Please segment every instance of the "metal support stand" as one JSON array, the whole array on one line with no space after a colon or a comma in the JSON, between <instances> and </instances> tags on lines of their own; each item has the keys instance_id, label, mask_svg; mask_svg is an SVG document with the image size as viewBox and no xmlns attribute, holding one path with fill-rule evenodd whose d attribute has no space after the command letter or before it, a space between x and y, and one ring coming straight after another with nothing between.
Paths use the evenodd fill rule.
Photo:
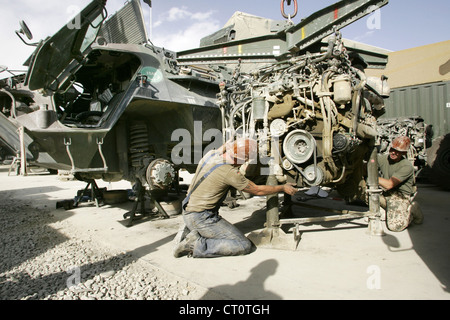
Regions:
<instances>
[{"instance_id":1,"label":"metal support stand","mask_svg":"<svg viewBox=\"0 0 450 320\"><path fill-rule=\"evenodd\" d=\"M134 203L131 211L127 212L123 215L124 219L128 218L129 219L128 223L128 227L132 226L133 222L137 219L136 215L138 206L140 203L140 208L139 213L143 216L147 216L150 214L146 211L145 204L145 197L146 189L138 178L136 183L137 191L137 196ZM156 200L154 195L150 194L150 200L152 204L156 207L160 215L165 219L170 218L170 217L162 207L158 201Z\"/></svg>"},{"instance_id":2,"label":"metal support stand","mask_svg":"<svg viewBox=\"0 0 450 320\"><path fill-rule=\"evenodd\" d=\"M151 195L151 200L154 205L158 210L158 211L162 216L165 219L170 218L170 217L163 208L157 200L152 196Z\"/></svg>"},{"instance_id":3,"label":"metal support stand","mask_svg":"<svg viewBox=\"0 0 450 320\"><path fill-rule=\"evenodd\" d=\"M98 187L94 179L91 180L87 180L87 184L81 195L77 195L76 199L73 204L73 207L77 207L78 205L81 201L83 197L87 195L88 189L90 185L91 187L91 193L90 197L95 203L98 208L100 205L100 201L103 200L102 192L101 191Z\"/></svg>"},{"instance_id":4,"label":"metal support stand","mask_svg":"<svg viewBox=\"0 0 450 320\"><path fill-rule=\"evenodd\" d=\"M367 166L368 168L368 181L367 179L368 188L367 190L369 198L369 209L370 213L369 217L368 232L371 235L380 236L384 236L385 234L383 229L383 225L381 221L380 200L380 195L383 191L379 188L378 181L378 171L377 154L377 150L374 146Z\"/></svg>"},{"instance_id":5,"label":"metal support stand","mask_svg":"<svg viewBox=\"0 0 450 320\"><path fill-rule=\"evenodd\" d=\"M279 205L278 194L267 195L267 207L265 228L261 230L250 233L248 237L257 247L288 250L295 250L296 245L288 235L281 229L280 225L278 203ZM267 180L267 185L278 185L275 175L270 175Z\"/></svg>"},{"instance_id":6,"label":"metal support stand","mask_svg":"<svg viewBox=\"0 0 450 320\"><path fill-rule=\"evenodd\" d=\"M136 184L137 188L137 196L135 200L131 211L128 212L123 215L124 219L129 218L128 226L132 226L133 222L136 218L136 214L139 203L141 206L140 211L141 215L145 215L146 214L145 203L145 189L142 185L139 179L138 179Z\"/></svg>"},{"instance_id":7,"label":"metal support stand","mask_svg":"<svg viewBox=\"0 0 450 320\"><path fill-rule=\"evenodd\" d=\"M24 139L24 127L19 127L17 131L18 132L19 140L19 145L20 143L19 149L16 153L16 156L14 157L12 162L8 171L8 176L9 176L12 169L15 168L16 175L21 175L26 176L27 174L27 168L26 153Z\"/></svg>"},{"instance_id":8,"label":"metal support stand","mask_svg":"<svg viewBox=\"0 0 450 320\"><path fill-rule=\"evenodd\" d=\"M24 127L19 127L18 132L19 130L20 149L20 166L21 164L20 171L21 175L26 176L27 174L27 165L26 152L24 138Z\"/></svg>"},{"instance_id":9,"label":"metal support stand","mask_svg":"<svg viewBox=\"0 0 450 320\"><path fill-rule=\"evenodd\" d=\"M296 203L292 204L326 211L336 213L336 215L325 216L321 217L312 217L300 218L282 219L279 221L280 225L287 224L294 224L294 239L298 242L300 234L299 226L302 224L332 221L358 219L366 217L369 219L368 228L368 232L370 235L381 236L385 235L383 228L383 224L381 220L380 203L380 195L383 191L379 188L378 181L377 149L374 147L371 154L368 165L368 189L367 189L369 200L369 211L364 212L345 210L339 210L312 205L304 203Z\"/></svg>"},{"instance_id":10,"label":"metal support stand","mask_svg":"<svg viewBox=\"0 0 450 320\"><path fill-rule=\"evenodd\" d=\"M20 166L21 168L20 162L21 164L21 158L19 154L17 154L13 159L10 165L8 172L8 177L13 169L13 167L16 174L16 175L20 175L20 170L21 172Z\"/></svg>"},{"instance_id":11,"label":"metal support stand","mask_svg":"<svg viewBox=\"0 0 450 320\"><path fill-rule=\"evenodd\" d=\"M362 212L346 210L341 210L329 209L312 205L306 204L293 203L292 205L301 205L317 209L321 209L339 214L330 216L320 217L303 218L279 219L278 202L278 194L267 196L267 207L265 228L261 230L250 233L248 237L257 247L295 250L297 246L301 236L299 228L301 224L318 222L357 219L365 217L369 218L368 231L369 235L381 236L385 235L381 219L380 204L380 195L382 191L379 187L378 182L377 150L374 146L368 164L368 180L369 212ZM280 226L284 224L294 224L294 242L290 236L289 238ZM269 175L267 182L268 185L277 185L277 181L275 175Z\"/></svg>"}]
</instances>

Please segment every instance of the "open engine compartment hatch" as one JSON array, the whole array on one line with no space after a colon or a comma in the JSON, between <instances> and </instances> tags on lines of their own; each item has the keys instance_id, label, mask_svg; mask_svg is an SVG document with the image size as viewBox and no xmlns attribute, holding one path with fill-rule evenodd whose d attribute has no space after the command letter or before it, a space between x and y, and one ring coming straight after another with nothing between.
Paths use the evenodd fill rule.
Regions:
<instances>
[{"instance_id":1,"label":"open engine compartment hatch","mask_svg":"<svg viewBox=\"0 0 450 320\"><path fill-rule=\"evenodd\" d=\"M43 89L47 91L56 91L64 81L68 78L70 74L83 60L86 55L90 50L90 46L96 38L102 23L106 18L106 12L105 10L106 0L96 0L87 5L76 17L72 23L68 23L52 36L42 41L29 59L29 69L25 81L25 85L28 85L31 90L36 90Z\"/></svg>"}]
</instances>

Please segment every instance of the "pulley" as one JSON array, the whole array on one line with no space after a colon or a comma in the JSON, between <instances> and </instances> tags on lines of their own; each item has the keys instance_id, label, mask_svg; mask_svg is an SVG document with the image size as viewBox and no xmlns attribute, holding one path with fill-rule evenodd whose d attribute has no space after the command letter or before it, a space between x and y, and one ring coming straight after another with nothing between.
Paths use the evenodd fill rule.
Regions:
<instances>
[{"instance_id":1,"label":"pulley","mask_svg":"<svg viewBox=\"0 0 450 320\"><path fill-rule=\"evenodd\" d=\"M350 143L350 142L347 136L343 134L339 133L335 133L333 137L333 147L334 151L339 152L345 151L349 145Z\"/></svg>"},{"instance_id":2,"label":"pulley","mask_svg":"<svg viewBox=\"0 0 450 320\"><path fill-rule=\"evenodd\" d=\"M285 121L282 119L278 118L274 120L273 120L270 125L270 132L272 137L279 137L283 135L287 130L287 125Z\"/></svg>"},{"instance_id":3,"label":"pulley","mask_svg":"<svg viewBox=\"0 0 450 320\"><path fill-rule=\"evenodd\" d=\"M309 160L313 154L316 146L315 138L307 131L298 129L290 132L284 140L283 145L283 151L287 159L291 162L296 164L300 164L305 162Z\"/></svg>"},{"instance_id":4,"label":"pulley","mask_svg":"<svg viewBox=\"0 0 450 320\"><path fill-rule=\"evenodd\" d=\"M305 182L311 186L316 186L321 184L323 180L324 174L322 170L319 166L312 164L305 168L303 175L305 178Z\"/></svg>"},{"instance_id":5,"label":"pulley","mask_svg":"<svg viewBox=\"0 0 450 320\"><path fill-rule=\"evenodd\" d=\"M293 169L294 168L292 164L288 159L284 159L282 162L282 165L284 169L288 171Z\"/></svg>"}]
</instances>

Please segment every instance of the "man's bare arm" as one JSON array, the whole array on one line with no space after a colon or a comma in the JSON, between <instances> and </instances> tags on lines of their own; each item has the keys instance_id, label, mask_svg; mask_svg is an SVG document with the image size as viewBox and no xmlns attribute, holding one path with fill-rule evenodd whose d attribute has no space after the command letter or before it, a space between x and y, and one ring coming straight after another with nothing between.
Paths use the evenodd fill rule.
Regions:
<instances>
[{"instance_id":1,"label":"man's bare arm","mask_svg":"<svg viewBox=\"0 0 450 320\"><path fill-rule=\"evenodd\" d=\"M378 181L380 186L384 189L387 190L389 190L396 187L397 185L401 183L401 181L394 177L389 178L391 179L387 179L380 177L379 177Z\"/></svg>"},{"instance_id":2,"label":"man's bare arm","mask_svg":"<svg viewBox=\"0 0 450 320\"><path fill-rule=\"evenodd\" d=\"M288 194L293 195L298 191L292 184L287 184L274 186L266 185L257 185L251 181L249 181L249 183L246 188L243 189L244 192L247 192L253 195L261 196L262 195L267 195L282 192L284 192Z\"/></svg>"}]
</instances>

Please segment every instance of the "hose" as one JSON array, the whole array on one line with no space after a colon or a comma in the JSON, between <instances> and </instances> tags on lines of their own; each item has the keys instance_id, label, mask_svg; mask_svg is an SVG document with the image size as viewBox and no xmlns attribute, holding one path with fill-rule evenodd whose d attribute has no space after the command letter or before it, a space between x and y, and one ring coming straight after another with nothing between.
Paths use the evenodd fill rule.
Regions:
<instances>
[{"instance_id":1,"label":"hose","mask_svg":"<svg viewBox=\"0 0 450 320\"><path fill-rule=\"evenodd\" d=\"M361 91L364 87L366 83L366 77L364 73L360 70L352 67L353 71L357 72L356 73L359 77L361 81L356 85L354 89L354 93L352 99L352 112L354 115L353 127L353 131L356 133L358 129L359 123L359 119L361 104Z\"/></svg>"}]
</instances>

